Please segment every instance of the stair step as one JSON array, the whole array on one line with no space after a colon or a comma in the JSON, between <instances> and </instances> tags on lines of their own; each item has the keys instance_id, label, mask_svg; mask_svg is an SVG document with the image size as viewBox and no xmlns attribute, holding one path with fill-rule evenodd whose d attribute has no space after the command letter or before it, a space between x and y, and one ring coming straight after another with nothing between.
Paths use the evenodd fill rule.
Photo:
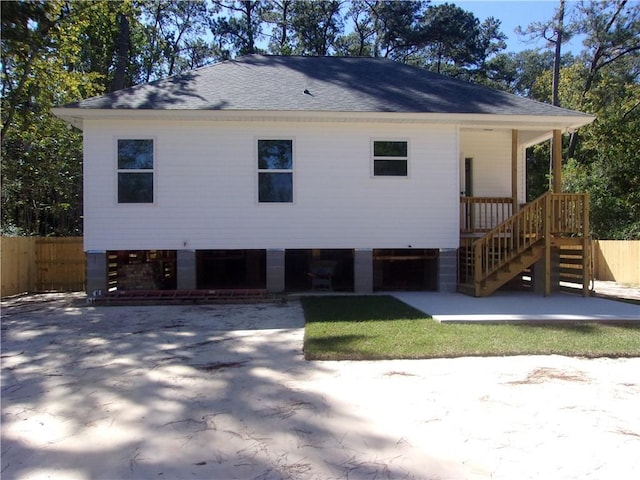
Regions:
<instances>
[{"instance_id":1,"label":"stair step","mask_svg":"<svg viewBox=\"0 0 640 480\"><path fill-rule=\"evenodd\" d=\"M558 194L546 193L506 219L492 231L477 238L466 238L464 244L459 250L460 280L468 282L480 272L486 277L473 288L461 286L458 291L484 296L488 295L510 281L543 257L545 250L544 238L554 246L569 245L566 239L555 237L546 225L539 223L549 215L552 226L557 221L571 230L560 230L567 233L580 233L579 220L588 217L588 198L583 195L573 195L567 199ZM574 270L580 269L583 261L577 247L575 252L565 254L567 268L559 273L573 279L578 276ZM571 216L576 215L578 223L573 224L571 218L564 218L563 213L559 216L556 208L552 206L554 202L558 205L571 205ZM475 248L482 248L481 257L475 262ZM569 268L574 264L578 268Z\"/></svg>"}]
</instances>

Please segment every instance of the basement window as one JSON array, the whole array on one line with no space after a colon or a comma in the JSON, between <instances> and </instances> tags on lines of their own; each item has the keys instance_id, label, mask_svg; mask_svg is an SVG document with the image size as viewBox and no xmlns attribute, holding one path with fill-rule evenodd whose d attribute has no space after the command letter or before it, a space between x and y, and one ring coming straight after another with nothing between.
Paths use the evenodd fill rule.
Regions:
<instances>
[{"instance_id":1,"label":"basement window","mask_svg":"<svg viewBox=\"0 0 640 480\"><path fill-rule=\"evenodd\" d=\"M118 139L117 149L118 163L118 203L124 204L133 203L153 203L154 199L154 175L153 171L154 165L154 147L152 139Z\"/></svg>"},{"instance_id":2,"label":"basement window","mask_svg":"<svg viewBox=\"0 0 640 480\"><path fill-rule=\"evenodd\" d=\"M258 140L258 201L261 203L293 203L293 141L289 139L287 140L268 140Z\"/></svg>"},{"instance_id":3,"label":"basement window","mask_svg":"<svg viewBox=\"0 0 640 480\"><path fill-rule=\"evenodd\" d=\"M375 140L373 143L373 172L374 176L397 176L406 177L408 174L408 141L386 140Z\"/></svg>"}]
</instances>

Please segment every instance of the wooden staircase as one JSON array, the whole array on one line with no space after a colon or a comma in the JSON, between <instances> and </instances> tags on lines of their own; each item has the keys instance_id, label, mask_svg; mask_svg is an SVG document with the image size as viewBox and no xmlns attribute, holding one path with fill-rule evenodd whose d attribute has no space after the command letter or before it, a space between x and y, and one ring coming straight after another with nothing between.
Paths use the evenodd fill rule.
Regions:
<instances>
[{"instance_id":1,"label":"wooden staircase","mask_svg":"<svg viewBox=\"0 0 640 480\"><path fill-rule=\"evenodd\" d=\"M468 235L462 234L460 247L458 251L459 270L458 275L458 292L478 297L488 296L539 261L545 259L545 294L550 294L551 262L552 248L567 245L582 245L584 254L582 259L584 288L582 292L586 295L589 275L588 212L588 196L584 194L555 194L549 192L523 207L493 228L485 232Z\"/></svg>"}]
</instances>

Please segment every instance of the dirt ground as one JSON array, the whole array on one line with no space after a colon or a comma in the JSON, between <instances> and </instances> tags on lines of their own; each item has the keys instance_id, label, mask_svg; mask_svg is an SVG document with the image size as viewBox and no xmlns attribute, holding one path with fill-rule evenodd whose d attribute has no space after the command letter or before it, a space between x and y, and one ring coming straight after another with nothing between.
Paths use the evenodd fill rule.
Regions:
<instances>
[{"instance_id":1,"label":"dirt ground","mask_svg":"<svg viewBox=\"0 0 640 480\"><path fill-rule=\"evenodd\" d=\"M624 284L611 281L601 281L595 280L593 288L596 296L608 298L628 300L640 301L640 285Z\"/></svg>"},{"instance_id":2,"label":"dirt ground","mask_svg":"<svg viewBox=\"0 0 640 480\"><path fill-rule=\"evenodd\" d=\"M0 472L3 479L445 479L631 479L640 471L640 359L588 359L553 356L534 356L374 362L306 362L302 357L303 317L300 305L295 301L284 304L115 307L87 305L80 295L40 295L2 301L2 419Z\"/></svg>"}]
</instances>

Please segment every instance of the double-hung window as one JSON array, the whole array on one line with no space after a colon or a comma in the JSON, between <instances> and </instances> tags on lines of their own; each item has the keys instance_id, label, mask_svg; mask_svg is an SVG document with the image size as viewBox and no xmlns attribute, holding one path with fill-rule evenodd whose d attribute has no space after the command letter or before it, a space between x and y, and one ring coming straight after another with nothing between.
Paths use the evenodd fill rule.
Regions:
<instances>
[{"instance_id":1,"label":"double-hung window","mask_svg":"<svg viewBox=\"0 0 640 480\"><path fill-rule=\"evenodd\" d=\"M131 203L154 203L154 143L152 139L118 139L117 148L118 203L124 204Z\"/></svg>"},{"instance_id":2,"label":"double-hung window","mask_svg":"<svg viewBox=\"0 0 640 480\"><path fill-rule=\"evenodd\" d=\"M408 142L395 140L373 140L373 176L402 176L406 177L408 174Z\"/></svg>"},{"instance_id":3,"label":"double-hung window","mask_svg":"<svg viewBox=\"0 0 640 480\"><path fill-rule=\"evenodd\" d=\"M261 203L293 203L293 141L289 139L260 139L258 142L258 201Z\"/></svg>"}]
</instances>

